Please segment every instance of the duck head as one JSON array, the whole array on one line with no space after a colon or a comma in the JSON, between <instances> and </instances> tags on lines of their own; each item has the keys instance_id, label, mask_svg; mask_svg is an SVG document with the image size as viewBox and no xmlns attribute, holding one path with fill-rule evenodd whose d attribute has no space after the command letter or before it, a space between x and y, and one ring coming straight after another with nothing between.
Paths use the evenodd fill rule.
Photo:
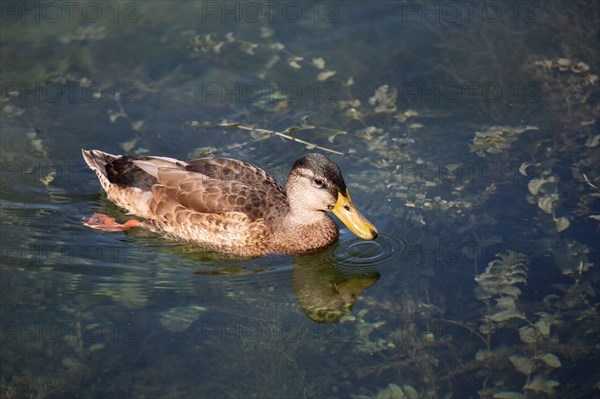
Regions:
<instances>
[{"instance_id":1,"label":"duck head","mask_svg":"<svg viewBox=\"0 0 600 399\"><path fill-rule=\"evenodd\" d=\"M318 153L309 153L298 159L294 164L289 174L286 185L286 189L291 211L306 220L321 218L324 212L331 211L357 236L366 240L374 240L378 234L377 230L358 210L352 202L348 189L345 183L338 165L328 158Z\"/></svg>"}]
</instances>

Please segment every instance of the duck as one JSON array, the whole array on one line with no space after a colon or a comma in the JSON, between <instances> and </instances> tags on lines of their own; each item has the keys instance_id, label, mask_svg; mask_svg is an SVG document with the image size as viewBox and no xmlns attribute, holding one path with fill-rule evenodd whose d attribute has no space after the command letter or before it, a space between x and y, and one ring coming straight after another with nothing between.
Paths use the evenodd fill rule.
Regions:
<instances>
[{"instance_id":1,"label":"duck","mask_svg":"<svg viewBox=\"0 0 600 399\"><path fill-rule=\"evenodd\" d=\"M284 188L266 171L253 164L230 158L208 157L185 161L159 156L114 155L103 151L82 149L83 159L96 174L109 200L133 215L144 220L131 219L122 224L107 215L97 213L81 222L86 226L106 232L124 231L138 227L146 228L167 238L195 243L208 250L244 257L257 257L280 254L295 255L312 252L330 245L339 238L339 227L327 213L332 212L355 235L366 240L375 240L379 232L356 208L337 164L320 153L307 153L296 160L290 171Z\"/></svg>"}]
</instances>

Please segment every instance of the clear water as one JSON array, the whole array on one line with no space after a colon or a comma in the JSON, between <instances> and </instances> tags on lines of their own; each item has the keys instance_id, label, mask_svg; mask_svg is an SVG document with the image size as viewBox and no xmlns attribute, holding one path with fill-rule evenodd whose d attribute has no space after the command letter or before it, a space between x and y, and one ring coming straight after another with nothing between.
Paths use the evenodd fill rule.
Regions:
<instances>
[{"instance_id":1,"label":"clear water","mask_svg":"<svg viewBox=\"0 0 600 399\"><path fill-rule=\"evenodd\" d=\"M283 398L318 397L386 398L547 397L591 398L599 396L598 253L599 178L598 133L598 2L288 2L269 6L259 2L133 2L110 3L2 2L1 69L1 390L2 397L76 398L169 397ZM128 215L107 201L94 174L82 163L81 148L168 156L183 159L211 154L259 163L282 183L293 161L306 151L322 151L340 165L357 206L381 231L376 242L363 242L343 227L339 242L315 255L238 260L140 230L107 234L81 226L81 219L99 211L124 221ZM290 133L303 143L269 133L217 126L225 121L282 133L293 126L304 128ZM496 259L491 291L482 294L481 277ZM510 250L524 258L506 257Z\"/></svg>"}]
</instances>

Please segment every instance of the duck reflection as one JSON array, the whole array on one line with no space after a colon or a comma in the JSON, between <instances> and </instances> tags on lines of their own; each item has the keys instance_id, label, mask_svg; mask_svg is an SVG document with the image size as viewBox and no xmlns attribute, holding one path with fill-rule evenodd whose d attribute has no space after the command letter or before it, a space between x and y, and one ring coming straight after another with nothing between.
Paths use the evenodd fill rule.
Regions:
<instances>
[{"instance_id":1,"label":"duck reflection","mask_svg":"<svg viewBox=\"0 0 600 399\"><path fill-rule=\"evenodd\" d=\"M343 316L350 315L355 303L362 293L380 279L380 273L359 268L347 270L331 256L332 251L326 251L315 255L306 255L293 258L292 283L296 299L305 315L314 322L321 323L338 323ZM222 276L241 276L264 272L272 269L267 267L256 267L237 266L220 269L194 272L199 275Z\"/></svg>"},{"instance_id":2,"label":"duck reflection","mask_svg":"<svg viewBox=\"0 0 600 399\"><path fill-rule=\"evenodd\" d=\"M295 297L303 312L308 318L317 323L337 323L345 316L350 315L355 304L364 291L379 280L381 274L373 270L373 266L366 265L362 266L354 264L349 268L343 258L335 255L343 247L338 244L315 253L292 257L293 266L291 276ZM195 271L194 274L204 276L220 276L227 277L256 275L256 279L260 273L272 273L276 268L271 265L288 261L282 256L247 259L232 255L200 249L195 244L183 244L175 242L155 241L155 234L143 230L127 232L130 235L148 239L147 244L157 251L169 254L177 254L187 261L212 264L217 267Z\"/></svg>"},{"instance_id":3,"label":"duck reflection","mask_svg":"<svg viewBox=\"0 0 600 399\"><path fill-rule=\"evenodd\" d=\"M342 269L341 265L337 264L329 257L327 262L315 262L312 256L295 257L292 273L292 283L296 298L302 310L307 317L318 323L338 323L342 317L350 314L356 301L364 291L378 281L380 274L373 271L359 270L346 271Z\"/></svg>"}]
</instances>

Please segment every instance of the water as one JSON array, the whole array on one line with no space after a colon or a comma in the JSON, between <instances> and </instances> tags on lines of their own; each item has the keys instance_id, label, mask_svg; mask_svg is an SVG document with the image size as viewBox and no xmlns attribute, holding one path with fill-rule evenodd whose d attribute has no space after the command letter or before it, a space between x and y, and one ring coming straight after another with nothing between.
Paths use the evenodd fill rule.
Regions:
<instances>
[{"instance_id":1,"label":"water","mask_svg":"<svg viewBox=\"0 0 600 399\"><path fill-rule=\"evenodd\" d=\"M598 5L592 2L426 2L363 2L279 3L271 15L263 3L213 2L159 2L81 3L71 10L61 2L2 3L1 220L2 268L1 293L2 396L47 398L194 397L260 398L303 397L416 397L422 398L507 397L593 397L598 394L598 187ZM239 260L137 229L108 235L82 226L81 219L102 211L123 222L128 215L105 199L95 175L82 162L80 148L186 158L215 154L258 163L283 183L294 160L314 145L340 165L356 206L381 232L375 242L362 241L343 228L339 242L313 255ZM228 122L285 133L311 145L263 132L217 126ZM486 292L481 283L485 277L493 281Z\"/></svg>"}]
</instances>

